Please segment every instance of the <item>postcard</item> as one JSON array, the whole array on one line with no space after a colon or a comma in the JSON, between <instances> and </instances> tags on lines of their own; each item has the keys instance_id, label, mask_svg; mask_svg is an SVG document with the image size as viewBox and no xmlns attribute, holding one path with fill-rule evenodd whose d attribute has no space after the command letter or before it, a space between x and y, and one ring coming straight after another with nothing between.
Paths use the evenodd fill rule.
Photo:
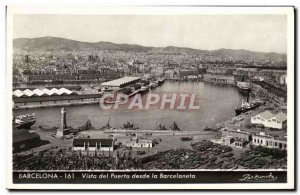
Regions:
<instances>
[{"instance_id":1,"label":"postcard","mask_svg":"<svg viewBox=\"0 0 300 195\"><path fill-rule=\"evenodd\" d=\"M193 190L240 189L291 190L295 188L295 135L294 20L294 7L215 7L185 6L93 7L79 7L7 6L7 51L7 121L6 127L7 137L7 189L72 189Z\"/></svg>"}]
</instances>

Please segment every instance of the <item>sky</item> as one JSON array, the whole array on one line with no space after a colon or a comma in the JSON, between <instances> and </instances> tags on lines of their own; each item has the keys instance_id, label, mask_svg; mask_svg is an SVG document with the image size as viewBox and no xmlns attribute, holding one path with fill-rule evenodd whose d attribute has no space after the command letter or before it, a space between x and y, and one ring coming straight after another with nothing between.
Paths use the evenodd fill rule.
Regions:
<instances>
[{"instance_id":1,"label":"sky","mask_svg":"<svg viewBox=\"0 0 300 195\"><path fill-rule=\"evenodd\" d=\"M231 49L244 49L253 51L268 52L286 53L287 49L287 19L285 15L160 15L144 15L45 15L41 15L14 15L14 24L13 28L14 38L31 38L49 36L66 38L81 41L91 42L106 41L117 43L137 44L145 46L163 47L168 46L188 47L197 49L214 50L222 48Z\"/></svg>"}]
</instances>

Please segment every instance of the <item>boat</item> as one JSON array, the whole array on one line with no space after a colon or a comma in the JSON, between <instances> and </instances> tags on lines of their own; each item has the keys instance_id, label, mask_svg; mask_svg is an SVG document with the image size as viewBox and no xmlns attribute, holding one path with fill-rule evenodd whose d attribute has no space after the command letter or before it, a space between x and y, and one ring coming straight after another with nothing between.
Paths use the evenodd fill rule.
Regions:
<instances>
[{"instance_id":1,"label":"boat","mask_svg":"<svg viewBox=\"0 0 300 195\"><path fill-rule=\"evenodd\" d=\"M103 92L109 92L113 91L113 89L108 87L105 87L100 90Z\"/></svg>"},{"instance_id":2,"label":"boat","mask_svg":"<svg viewBox=\"0 0 300 195\"><path fill-rule=\"evenodd\" d=\"M159 130L168 130L165 126L165 125L160 124L154 129Z\"/></svg>"},{"instance_id":3,"label":"boat","mask_svg":"<svg viewBox=\"0 0 300 195\"><path fill-rule=\"evenodd\" d=\"M248 95L250 92L251 91L250 84L249 82L243 82L239 81L241 82L237 82L237 86L239 91L243 94L244 94Z\"/></svg>"},{"instance_id":4,"label":"boat","mask_svg":"<svg viewBox=\"0 0 300 195\"><path fill-rule=\"evenodd\" d=\"M40 125L38 126L40 130L45 131L55 131L60 127L55 126L49 127L51 126L44 126Z\"/></svg>"},{"instance_id":5,"label":"boat","mask_svg":"<svg viewBox=\"0 0 300 195\"><path fill-rule=\"evenodd\" d=\"M101 126L100 130L110 129L111 127L110 122L110 118L107 123L102 127Z\"/></svg>"},{"instance_id":6,"label":"boat","mask_svg":"<svg viewBox=\"0 0 300 195\"><path fill-rule=\"evenodd\" d=\"M149 87L147 86L142 86L140 90L139 91L140 94L142 95L148 92L149 91Z\"/></svg>"},{"instance_id":7,"label":"boat","mask_svg":"<svg viewBox=\"0 0 300 195\"><path fill-rule=\"evenodd\" d=\"M133 89L129 87L124 87L126 88L122 88L117 91L123 94L128 95L132 93Z\"/></svg>"},{"instance_id":8,"label":"boat","mask_svg":"<svg viewBox=\"0 0 300 195\"><path fill-rule=\"evenodd\" d=\"M104 99L104 104L107 104L105 105L110 104L120 103L123 102L125 99L126 98L122 96L119 98L117 98L117 95L111 95L113 96L107 97ZM131 93L129 96L130 98ZM123 92L122 94L124 94ZM127 95L126 93L125 95Z\"/></svg>"},{"instance_id":9,"label":"boat","mask_svg":"<svg viewBox=\"0 0 300 195\"><path fill-rule=\"evenodd\" d=\"M165 79L159 79L158 82L158 86L162 85L164 83Z\"/></svg>"},{"instance_id":10,"label":"boat","mask_svg":"<svg viewBox=\"0 0 300 195\"><path fill-rule=\"evenodd\" d=\"M193 140L193 137L189 136L185 137L181 137L181 141L189 141Z\"/></svg>"},{"instance_id":11,"label":"boat","mask_svg":"<svg viewBox=\"0 0 300 195\"><path fill-rule=\"evenodd\" d=\"M20 115L13 118L13 126L19 129L27 129L27 130L31 128L31 126L35 124L36 120L35 113L30 114Z\"/></svg>"},{"instance_id":12,"label":"boat","mask_svg":"<svg viewBox=\"0 0 300 195\"><path fill-rule=\"evenodd\" d=\"M261 104L261 103L257 101L249 103L250 102L244 102L242 99L242 103L241 106L235 108L235 110L236 116L237 116L248 111L256 108L260 106Z\"/></svg>"},{"instance_id":13,"label":"boat","mask_svg":"<svg viewBox=\"0 0 300 195\"><path fill-rule=\"evenodd\" d=\"M94 130L95 129L92 125L90 120L88 119L84 125L78 127L77 130L81 131L90 130Z\"/></svg>"},{"instance_id":14,"label":"boat","mask_svg":"<svg viewBox=\"0 0 300 195\"><path fill-rule=\"evenodd\" d=\"M141 88L142 84L140 83L134 83L136 84L132 84L131 86L133 89L134 90L142 89Z\"/></svg>"},{"instance_id":15,"label":"boat","mask_svg":"<svg viewBox=\"0 0 300 195\"><path fill-rule=\"evenodd\" d=\"M143 86L149 85L150 83L151 82L147 80L143 80L141 81Z\"/></svg>"},{"instance_id":16,"label":"boat","mask_svg":"<svg viewBox=\"0 0 300 195\"><path fill-rule=\"evenodd\" d=\"M119 101L116 100L116 98L107 98L104 100L104 104L113 104L123 102L121 100Z\"/></svg>"},{"instance_id":17,"label":"boat","mask_svg":"<svg viewBox=\"0 0 300 195\"><path fill-rule=\"evenodd\" d=\"M138 90L136 90L130 94L129 95L128 97L130 98L134 96L139 93L140 93L140 89Z\"/></svg>"},{"instance_id":18,"label":"boat","mask_svg":"<svg viewBox=\"0 0 300 195\"><path fill-rule=\"evenodd\" d=\"M149 85L150 89L156 88L158 85L158 81L151 81Z\"/></svg>"},{"instance_id":19,"label":"boat","mask_svg":"<svg viewBox=\"0 0 300 195\"><path fill-rule=\"evenodd\" d=\"M218 129L209 127L206 126L203 130L204 131L218 131Z\"/></svg>"},{"instance_id":20,"label":"boat","mask_svg":"<svg viewBox=\"0 0 300 195\"><path fill-rule=\"evenodd\" d=\"M171 130L176 131L180 131L181 130L178 126L175 121L174 121L171 127Z\"/></svg>"},{"instance_id":21,"label":"boat","mask_svg":"<svg viewBox=\"0 0 300 195\"><path fill-rule=\"evenodd\" d=\"M136 130L140 128L138 127L133 123L131 123L127 121L128 122L123 124L123 128L127 130Z\"/></svg>"}]
</instances>

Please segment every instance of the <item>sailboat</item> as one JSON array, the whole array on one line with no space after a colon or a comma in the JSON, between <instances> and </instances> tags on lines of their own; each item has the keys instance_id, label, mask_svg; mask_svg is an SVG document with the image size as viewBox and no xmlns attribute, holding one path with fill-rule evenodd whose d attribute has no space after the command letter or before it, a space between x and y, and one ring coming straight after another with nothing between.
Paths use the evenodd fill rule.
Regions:
<instances>
[{"instance_id":1,"label":"sailboat","mask_svg":"<svg viewBox=\"0 0 300 195\"><path fill-rule=\"evenodd\" d=\"M107 129L111 128L110 123L110 118L107 123L102 127L101 126L100 130Z\"/></svg>"}]
</instances>

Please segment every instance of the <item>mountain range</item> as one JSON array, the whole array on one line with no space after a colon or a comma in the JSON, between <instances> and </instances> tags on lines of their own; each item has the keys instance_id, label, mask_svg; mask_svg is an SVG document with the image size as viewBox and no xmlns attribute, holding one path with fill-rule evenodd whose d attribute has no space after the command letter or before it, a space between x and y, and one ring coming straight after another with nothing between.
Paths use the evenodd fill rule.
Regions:
<instances>
[{"instance_id":1,"label":"mountain range","mask_svg":"<svg viewBox=\"0 0 300 195\"><path fill-rule=\"evenodd\" d=\"M90 51L104 50L134 52L162 53L182 53L199 54L203 54L214 55L222 57L228 57L230 56L236 58L270 58L279 60L286 61L286 54L282 54L273 52L267 53L261 52L257 52L241 49L238 50L221 48L223 49L207 51L209 50L202 50L183 47L176 47L172 46L164 47L151 47L143 46L135 44L120 44L109 42L99 41L101 42L83 42L64 38L54 37L41 37L37 38L18 38L13 40L13 48L26 51L63 51Z\"/></svg>"}]
</instances>

